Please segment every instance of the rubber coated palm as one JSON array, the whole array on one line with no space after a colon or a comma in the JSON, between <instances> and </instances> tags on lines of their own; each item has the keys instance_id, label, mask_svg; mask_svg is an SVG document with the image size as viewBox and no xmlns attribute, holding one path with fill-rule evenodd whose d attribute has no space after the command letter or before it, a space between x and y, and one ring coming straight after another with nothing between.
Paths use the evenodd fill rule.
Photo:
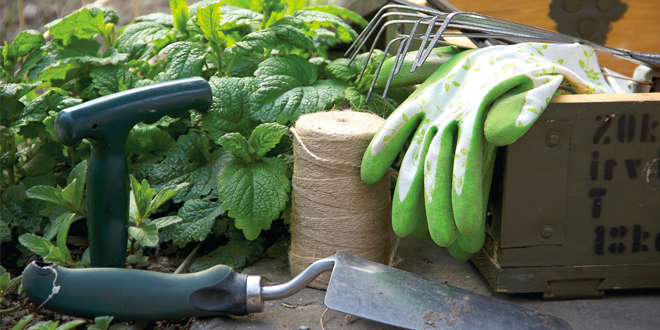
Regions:
<instances>
[{"instance_id":1,"label":"rubber coated palm","mask_svg":"<svg viewBox=\"0 0 660 330\"><path fill-rule=\"evenodd\" d=\"M363 158L361 174L364 182L373 183L381 179L414 130L415 132L401 165L393 202L393 229L400 237L428 231L439 246L452 246L451 251L474 253L483 246L485 213L496 147L513 143L529 129L545 108L560 85L569 87L579 93L609 93L611 89L603 82L593 50L589 46L549 44L520 44L511 46L497 46L462 52L444 64L419 87L388 119L374 137Z\"/></svg>"}]
</instances>

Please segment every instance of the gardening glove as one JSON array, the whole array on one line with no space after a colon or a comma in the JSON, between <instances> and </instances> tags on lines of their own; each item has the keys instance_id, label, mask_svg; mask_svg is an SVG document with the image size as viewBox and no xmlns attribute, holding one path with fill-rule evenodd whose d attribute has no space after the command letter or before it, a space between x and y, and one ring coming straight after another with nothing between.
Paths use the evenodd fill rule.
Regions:
<instances>
[{"instance_id":1,"label":"gardening glove","mask_svg":"<svg viewBox=\"0 0 660 330\"><path fill-rule=\"evenodd\" d=\"M392 226L397 235L402 237L412 234L421 236L428 232L439 246L448 246L451 253L459 259L467 258L483 246L485 231L485 215L496 147L511 144L526 132L541 114L559 87L567 87L578 93L611 93L610 87L603 81L593 48L578 44L529 44L498 46L461 52L445 63L403 102L387 120L374 137L363 158L361 170L362 181L375 184L384 175L414 130L416 131L402 162L393 199Z\"/></svg>"}]
</instances>

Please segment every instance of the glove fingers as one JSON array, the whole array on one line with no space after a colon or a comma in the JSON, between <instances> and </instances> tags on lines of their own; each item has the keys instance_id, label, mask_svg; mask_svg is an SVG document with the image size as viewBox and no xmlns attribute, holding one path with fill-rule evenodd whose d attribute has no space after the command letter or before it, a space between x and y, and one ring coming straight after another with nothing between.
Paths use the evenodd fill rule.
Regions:
<instances>
[{"instance_id":1,"label":"glove fingers","mask_svg":"<svg viewBox=\"0 0 660 330\"><path fill-rule=\"evenodd\" d=\"M458 260L461 261L465 261L469 260L472 256L473 254L465 251L459 246L457 241L455 241L455 242L448 246L447 248L450 254L453 258Z\"/></svg>"},{"instance_id":2,"label":"glove fingers","mask_svg":"<svg viewBox=\"0 0 660 330\"><path fill-rule=\"evenodd\" d=\"M428 229L418 229L418 227L426 227L426 213L424 207L419 205L422 198L420 189L415 199L410 193L403 202L398 199L400 198L393 198L392 211L392 224L395 234L400 237L405 237L418 231L428 231ZM399 185L398 182L393 196L398 196L399 192Z\"/></svg>"},{"instance_id":3,"label":"glove fingers","mask_svg":"<svg viewBox=\"0 0 660 330\"><path fill-rule=\"evenodd\" d=\"M483 213L482 188L482 150L482 141L479 124L475 123L474 128L476 139L466 126L459 129L459 136L454 160L451 195L452 204L455 221L458 231L467 236L472 235L479 229L481 217Z\"/></svg>"},{"instance_id":4,"label":"glove fingers","mask_svg":"<svg viewBox=\"0 0 660 330\"><path fill-rule=\"evenodd\" d=\"M448 246L455 241L457 235L457 231L452 208L451 198L452 176L451 176L454 158L454 137L456 130L456 125L451 125L440 129L440 133L434 137L429 149L424 170L425 178L425 207L427 211L428 226L431 237L437 245L444 247Z\"/></svg>"},{"instance_id":5,"label":"glove fingers","mask_svg":"<svg viewBox=\"0 0 660 330\"><path fill-rule=\"evenodd\" d=\"M361 165L361 177L362 181L368 184L372 184L378 182L385 174L395 159L410 135L417 127L417 126L425 117L424 113L420 112L410 117L405 114L409 106L418 107L414 102L404 102L390 117L377 132L365 152Z\"/></svg>"},{"instance_id":6,"label":"glove fingers","mask_svg":"<svg viewBox=\"0 0 660 330\"><path fill-rule=\"evenodd\" d=\"M418 211L416 226L413 232L412 231L412 236L416 238L421 239L425 238L429 236L429 228L427 224L426 217L426 211L424 205L424 199L421 195L419 199L419 203L417 206L417 213Z\"/></svg>"},{"instance_id":7,"label":"glove fingers","mask_svg":"<svg viewBox=\"0 0 660 330\"><path fill-rule=\"evenodd\" d=\"M484 151L483 155L484 165L484 172L482 186L483 213L480 217L480 227L473 235L465 235L459 232L456 240L463 251L470 253L475 253L480 250L484 243L486 234L485 231L485 223L489 194L492 181L492 177L494 172L494 166L496 155L496 147L484 140Z\"/></svg>"}]
</instances>

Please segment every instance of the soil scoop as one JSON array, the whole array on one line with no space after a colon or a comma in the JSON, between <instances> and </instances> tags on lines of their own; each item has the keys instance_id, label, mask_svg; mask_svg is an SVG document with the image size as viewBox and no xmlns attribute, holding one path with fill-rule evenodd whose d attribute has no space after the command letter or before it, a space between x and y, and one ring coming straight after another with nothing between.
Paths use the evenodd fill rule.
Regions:
<instances>
[{"instance_id":1,"label":"soil scoop","mask_svg":"<svg viewBox=\"0 0 660 330\"><path fill-rule=\"evenodd\" d=\"M104 267L80 269L70 269L51 264L33 262L24 269L22 284L27 295L36 305L62 314L89 319L110 314L118 321L150 321L225 314L242 315L263 311L265 301L288 297L303 289L321 273L332 271L324 304L330 309L397 326L414 329L571 329L565 321L516 305L431 280L383 265L338 252L332 256L315 262L286 284L265 286L261 276L238 274L226 265L219 265L198 273L186 274L169 274L140 270ZM104 150L104 146L110 146L121 163L124 137L113 143L113 134L99 134L105 132L104 123L127 134L137 118L154 122L161 116L172 113L164 110L167 102L188 96L190 105L210 104L210 90L202 78L194 78L138 88L97 99L63 111L67 131L72 137L95 136L105 145L94 144L93 148ZM126 248L126 234L117 230L111 235L116 242L97 241L96 248L104 253L94 254L97 261L123 266ZM127 182L128 171L107 171L102 181ZM119 209L128 211L128 199L124 197L125 188L121 186L112 200ZM88 204L106 205L103 194L88 193ZM114 222L120 225L129 219L127 211L123 220L117 212ZM88 218L102 228L105 224L100 219ZM103 176L100 172L91 172L92 176ZM135 111L135 116L127 116L129 110ZM95 181L87 180L93 186Z\"/></svg>"}]
</instances>

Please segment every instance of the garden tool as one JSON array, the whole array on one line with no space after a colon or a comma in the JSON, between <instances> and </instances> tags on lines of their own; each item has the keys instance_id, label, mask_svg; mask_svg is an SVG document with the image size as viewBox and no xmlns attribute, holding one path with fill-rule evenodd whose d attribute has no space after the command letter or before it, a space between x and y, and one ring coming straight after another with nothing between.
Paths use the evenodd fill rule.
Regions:
<instances>
[{"instance_id":1,"label":"garden tool","mask_svg":"<svg viewBox=\"0 0 660 330\"><path fill-rule=\"evenodd\" d=\"M404 101L391 115L375 135L365 153L361 168L363 182L370 184L380 181L411 135L415 131L400 168L392 204L392 222L395 233L402 237L414 234L422 236L428 232L438 245L449 248L450 254L460 260L465 260L481 249L485 236L486 203L488 198L496 147L513 143L526 132L541 114L558 88L563 84L582 94L612 93L611 88L603 81L593 49L588 46L577 44L552 44L531 43L506 46L496 46L460 52L445 63Z\"/></svg>"},{"instance_id":2,"label":"garden tool","mask_svg":"<svg viewBox=\"0 0 660 330\"><path fill-rule=\"evenodd\" d=\"M86 138L91 142L92 150L87 175L87 199L89 248L92 267L124 267L126 260L127 231L129 214L129 194L128 167L125 151L125 144L131 130L138 122L154 123L164 116L176 117L191 109L198 109L204 111L210 107L212 100L211 88L204 79L197 77L151 85L133 89L92 100L59 112L55 124L55 132L61 143L67 146L71 146Z\"/></svg>"},{"instance_id":3,"label":"garden tool","mask_svg":"<svg viewBox=\"0 0 660 330\"><path fill-rule=\"evenodd\" d=\"M605 46L600 44L579 38L519 23L481 14L460 12L446 13L429 8L412 4L406 1L394 1L406 5L394 4L383 6L345 54L353 60L362 48L366 41L382 25L370 49L372 55L376 43L389 25L408 24L413 26L409 35L402 35L391 40L386 47L386 53L395 41L400 43L396 56L396 64L391 72L384 73L390 75L389 81L398 73L404 61L409 61L401 54L407 54L411 43L414 38L421 39L421 46L411 66L411 72L422 66L429 56L437 43L446 44L451 44L451 42L439 40L443 37L454 37L458 36L485 40L480 46L486 46L496 43L514 44L526 41L536 41L556 43L578 43L587 45L596 50L605 52L655 69L660 71L660 54L639 52ZM383 23L390 15L400 18ZM425 26L427 30L423 33L417 32L420 26ZM445 33L447 28L456 29L460 32ZM377 78L375 78L368 95L370 96ZM387 94L389 83L385 87L383 97ZM383 56L379 69L385 60ZM407 12L402 10L412 10L415 12Z\"/></svg>"},{"instance_id":4,"label":"garden tool","mask_svg":"<svg viewBox=\"0 0 660 330\"><path fill-rule=\"evenodd\" d=\"M412 329L487 329L491 330L538 329L570 329L569 325L561 319L506 302L425 278L380 264L338 252L333 256L317 261L289 282L265 287L261 276L237 274L229 266L219 265L198 273L186 274L166 274L152 271L112 268L66 269L53 264L33 262L24 270L23 281L26 294L34 303L59 313L90 319L98 316L111 315L118 321L148 321L229 314L244 315L263 311L265 301L282 299L294 295L322 273L332 271L324 302L329 309L396 326Z\"/></svg>"}]
</instances>

